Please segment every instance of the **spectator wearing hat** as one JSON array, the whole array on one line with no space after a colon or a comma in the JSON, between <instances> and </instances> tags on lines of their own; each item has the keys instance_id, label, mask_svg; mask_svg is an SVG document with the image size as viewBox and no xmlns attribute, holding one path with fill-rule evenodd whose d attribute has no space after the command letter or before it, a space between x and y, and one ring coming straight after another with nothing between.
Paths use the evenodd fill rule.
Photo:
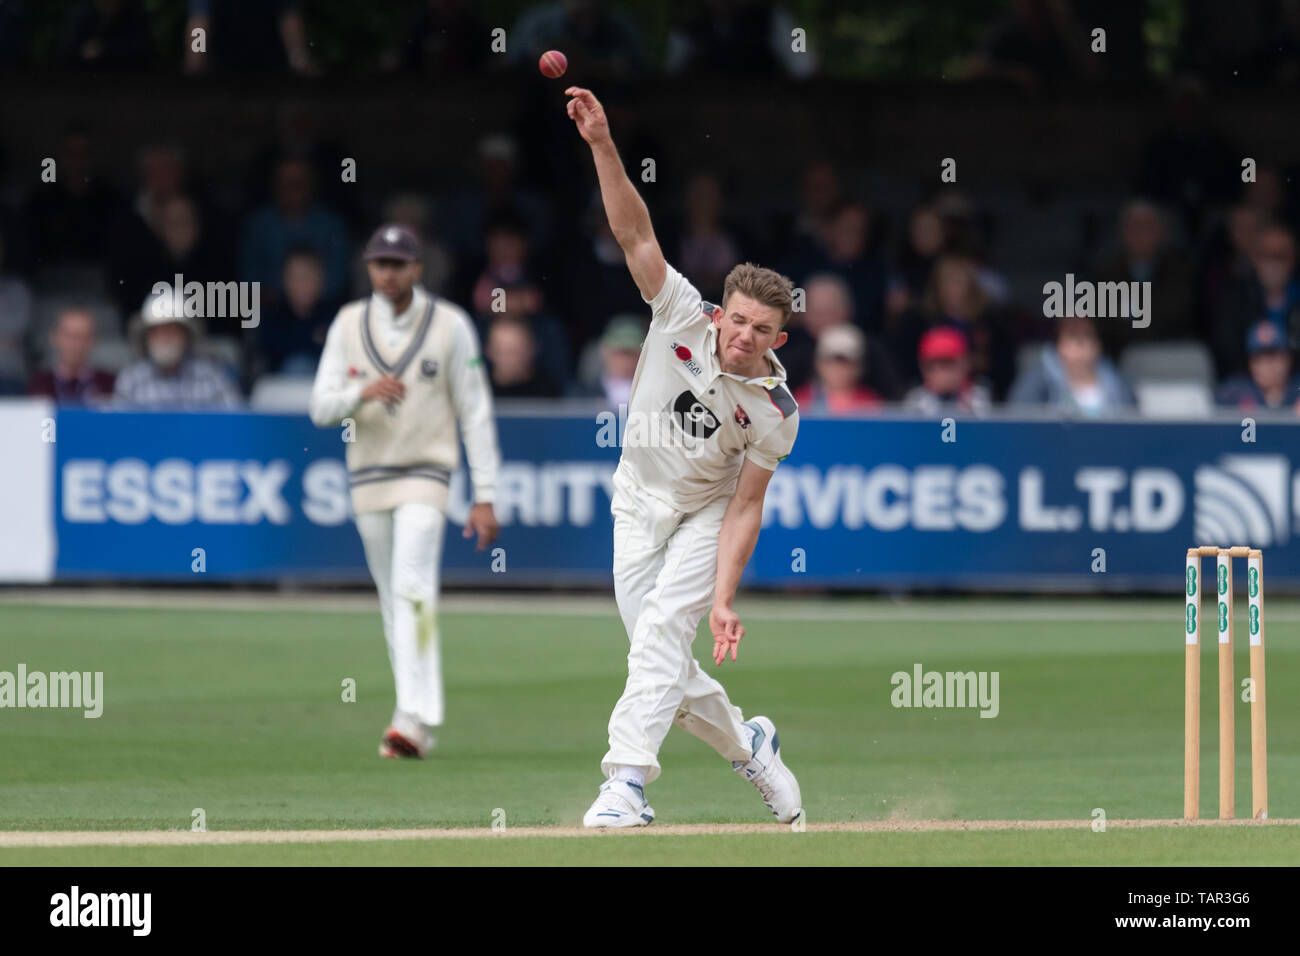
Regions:
<instances>
[{"instance_id":1,"label":"spectator wearing hat","mask_svg":"<svg viewBox=\"0 0 1300 956\"><path fill-rule=\"evenodd\" d=\"M1008 404L1041 405L1074 415L1099 416L1114 413L1134 406L1135 400L1132 390L1112 363L1101 355L1101 342L1092 319L1084 317L1066 317L1059 321L1055 345L1042 349L1037 361L1023 372L1013 384L1008 396Z\"/></svg>"},{"instance_id":2,"label":"spectator wearing hat","mask_svg":"<svg viewBox=\"0 0 1300 956\"><path fill-rule=\"evenodd\" d=\"M938 326L927 331L921 338L918 348L918 361L923 382L909 391L904 400L906 408L928 415L957 412L979 414L987 413L991 406L991 395L986 387L972 380L968 343L961 331L951 326Z\"/></svg>"},{"instance_id":3,"label":"spectator wearing hat","mask_svg":"<svg viewBox=\"0 0 1300 956\"><path fill-rule=\"evenodd\" d=\"M840 276L830 273L819 273L810 276L804 281L805 309L792 314L786 329L789 337L781 349L781 360L787 371L789 388L796 394L812 379L815 369L817 343L828 330L842 324L855 324L851 289ZM883 399L892 400L903 394L903 381L895 360L876 337L864 335L865 356L862 376Z\"/></svg>"},{"instance_id":4,"label":"spectator wearing hat","mask_svg":"<svg viewBox=\"0 0 1300 956\"><path fill-rule=\"evenodd\" d=\"M853 413L878 408L882 403L882 397L863 383L866 352L866 340L861 330L851 324L838 324L826 329L817 340L815 351L815 378L794 394L801 412L810 411L836 415Z\"/></svg>"},{"instance_id":5,"label":"spectator wearing hat","mask_svg":"<svg viewBox=\"0 0 1300 956\"><path fill-rule=\"evenodd\" d=\"M967 359L974 376L992 391L1001 395L1014 378L1014 349L1011 316L997 304L982 280L980 266L972 257L962 254L944 254L934 262L921 310L910 309L891 324L886 340L894 354L909 357L918 355L919 339L926 329L946 325L960 332L967 343Z\"/></svg>"},{"instance_id":6,"label":"spectator wearing hat","mask_svg":"<svg viewBox=\"0 0 1300 956\"><path fill-rule=\"evenodd\" d=\"M117 405L158 410L230 409L242 405L242 398L232 377L214 362L194 354L199 334L190 319L177 311L172 292L168 290L147 300L141 314L146 357L125 368L117 379L114 398Z\"/></svg>"},{"instance_id":7,"label":"spectator wearing hat","mask_svg":"<svg viewBox=\"0 0 1300 956\"><path fill-rule=\"evenodd\" d=\"M1273 319L1264 319L1255 323L1248 332L1246 344L1248 375L1234 377L1222 383L1216 395L1217 404L1226 407L1234 407L1244 412L1252 412L1260 409L1300 411L1300 379L1293 374L1293 360L1282 325Z\"/></svg>"},{"instance_id":8,"label":"spectator wearing hat","mask_svg":"<svg viewBox=\"0 0 1300 956\"><path fill-rule=\"evenodd\" d=\"M51 398L60 404L74 405L93 404L107 401L114 393L114 374L91 365L90 358L96 339L95 317L82 307L70 307L60 312L50 333L51 367L34 375L27 384L27 393L32 396Z\"/></svg>"},{"instance_id":9,"label":"spectator wearing hat","mask_svg":"<svg viewBox=\"0 0 1300 956\"><path fill-rule=\"evenodd\" d=\"M613 410L629 403L632 385L640 359L642 346L647 332L646 323L636 315L620 314L611 319L598 343L600 367L599 382L593 386L575 385L570 394L574 397L598 397L603 399L607 407Z\"/></svg>"}]
</instances>

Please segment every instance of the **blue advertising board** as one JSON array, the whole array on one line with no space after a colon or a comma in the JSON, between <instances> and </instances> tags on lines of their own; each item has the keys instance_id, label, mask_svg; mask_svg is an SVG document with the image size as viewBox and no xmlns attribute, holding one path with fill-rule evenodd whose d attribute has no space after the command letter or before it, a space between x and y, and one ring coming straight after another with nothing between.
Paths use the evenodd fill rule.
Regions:
<instances>
[{"instance_id":1,"label":"blue advertising board","mask_svg":"<svg viewBox=\"0 0 1300 956\"><path fill-rule=\"evenodd\" d=\"M1181 578L1184 548L1193 543L1247 544L1265 549L1269 583L1300 585L1300 555L1292 542L1300 525L1300 425L1264 423L1246 431L1239 420L1200 423L973 420L803 420L794 452L771 479L759 547L746 573L747 584L772 587L1037 589L1170 588ZM249 413L165 414L60 410L53 476L58 579L239 580L367 581L359 540L350 518L340 432L315 428L303 417ZM610 480L619 452L592 415L504 415L498 424L504 460L497 498L503 552L483 553L459 536L470 498L463 468L453 481L443 575L449 583L609 585L611 560Z\"/></svg>"}]
</instances>

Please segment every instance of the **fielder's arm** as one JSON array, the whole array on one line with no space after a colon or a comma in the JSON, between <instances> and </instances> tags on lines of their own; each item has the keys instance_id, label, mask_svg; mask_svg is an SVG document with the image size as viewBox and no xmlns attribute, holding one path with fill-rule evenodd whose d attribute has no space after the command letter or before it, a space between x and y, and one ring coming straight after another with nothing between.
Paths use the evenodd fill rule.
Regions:
<instances>
[{"instance_id":1,"label":"fielder's arm","mask_svg":"<svg viewBox=\"0 0 1300 956\"><path fill-rule=\"evenodd\" d=\"M360 381L350 381L342 336L342 328L336 319L330 326L310 397L309 414L314 424L319 427L327 427L339 424L343 419L354 414L361 405L363 385Z\"/></svg>"},{"instance_id":2,"label":"fielder's arm","mask_svg":"<svg viewBox=\"0 0 1300 956\"><path fill-rule=\"evenodd\" d=\"M729 653L734 662L737 658L738 643L745 632L733 605L742 572L751 557L760 532L765 492L773 472L747 459L742 465L736 491L729 503L724 515L719 536L714 604L710 613L710 628L715 640L713 657L716 664L721 664Z\"/></svg>"},{"instance_id":3,"label":"fielder's arm","mask_svg":"<svg viewBox=\"0 0 1300 956\"><path fill-rule=\"evenodd\" d=\"M329 329L310 397L309 416L317 427L327 427L339 424L342 420L355 414L364 401L378 400L390 408L404 399L405 385L391 376L383 376L367 385L359 381L350 381L342 336L342 327L336 318Z\"/></svg>"},{"instance_id":4,"label":"fielder's arm","mask_svg":"<svg viewBox=\"0 0 1300 956\"><path fill-rule=\"evenodd\" d=\"M455 408L461 437L464 443L473 492L473 504L461 536L468 538L477 535L477 550L482 551L499 536L499 528L493 506L496 484L501 460L494 419L491 389L486 376L476 334L468 316L462 313L458 318L451 351L451 366L447 372L452 401Z\"/></svg>"},{"instance_id":5,"label":"fielder's arm","mask_svg":"<svg viewBox=\"0 0 1300 956\"><path fill-rule=\"evenodd\" d=\"M567 104L568 115L575 123L581 136L590 146L598 177L604 206L612 234L624 252L629 270L645 301L653 300L662 288L667 274L665 259L655 236L647 207L627 175L613 142L603 107L590 91L579 87L570 87L564 92L573 98Z\"/></svg>"}]
</instances>

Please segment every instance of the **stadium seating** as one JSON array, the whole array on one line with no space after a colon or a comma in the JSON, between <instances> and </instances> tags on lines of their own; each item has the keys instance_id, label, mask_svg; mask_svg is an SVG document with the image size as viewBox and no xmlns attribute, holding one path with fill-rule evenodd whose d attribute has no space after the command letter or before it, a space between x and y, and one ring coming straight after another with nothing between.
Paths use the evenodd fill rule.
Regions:
<instances>
[{"instance_id":1,"label":"stadium seating","mask_svg":"<svg viewBox=\"0 0 1300 956\"><path fill-rule=\"evenodd\" d=\"M256 410L286 413L307 413L313 381L310 377L266 375L258 379L253 387L250 398L250 407Z\"/></svg>"},{"instance_id":2,"label":"stadium seating","mask_svg":"<svg viewBox=\"0 0 1300 956\"><path fill-rule=\"evenodd\" d=\"M1200 384L1208 390L1213 387L1214 375L1212 354L1204 343L1189 340L1130 345L1120 357L1120 372L1132 383L1153 381L1166 382L1188 382Z\"/></svg>"},{"instance_id":3,"label":"stadium seating","mask_svg":"<svg viewBox=\"0 0 1300 956\"><path fill-rule=\"evenodd\" d=\"M1135 383L1134 388L1140 413L1145 417L1179 419L1207 416L1213 412L1213 396L1209 388L1194 382L1186 381L1146 381Z\"/></svg>"},{"instance_id":4,"label":"stadium seating","mask_svg":"<svg viewBox=\"0 0 1300 956\"><path fill-rule=\"evenodd\" d=\"M1121 354L1120 371L1133 386L1141 414L1150 417L1171 418L1208 415L1213 411L1214 374L1212 356L1205 344L1194 341L1182 341L1131 345Z\"/></svg>"}]
</instances>

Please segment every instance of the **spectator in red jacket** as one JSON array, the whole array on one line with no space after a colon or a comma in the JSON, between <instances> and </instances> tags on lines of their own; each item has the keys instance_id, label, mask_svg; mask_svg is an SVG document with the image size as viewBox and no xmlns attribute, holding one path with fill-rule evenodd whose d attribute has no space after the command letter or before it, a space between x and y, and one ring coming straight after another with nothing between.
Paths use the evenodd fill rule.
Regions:
<instances>
[{"instance_id":1,"label":"spectator in red jacket","mask_svg":"<svg viewBox=\"0 0 1300 956\"><path fill-rule=\"evenodd\" d=\"M111 398L115 383L114 374L91 365L90 356L96 341L95 317L87 310L79 307L69 307L59 314L50 335L52 353L50 369L35 374L27 384L28 395L51 398L61 404L79 405L103 402Z\"/></svg>"}]
</instances>

